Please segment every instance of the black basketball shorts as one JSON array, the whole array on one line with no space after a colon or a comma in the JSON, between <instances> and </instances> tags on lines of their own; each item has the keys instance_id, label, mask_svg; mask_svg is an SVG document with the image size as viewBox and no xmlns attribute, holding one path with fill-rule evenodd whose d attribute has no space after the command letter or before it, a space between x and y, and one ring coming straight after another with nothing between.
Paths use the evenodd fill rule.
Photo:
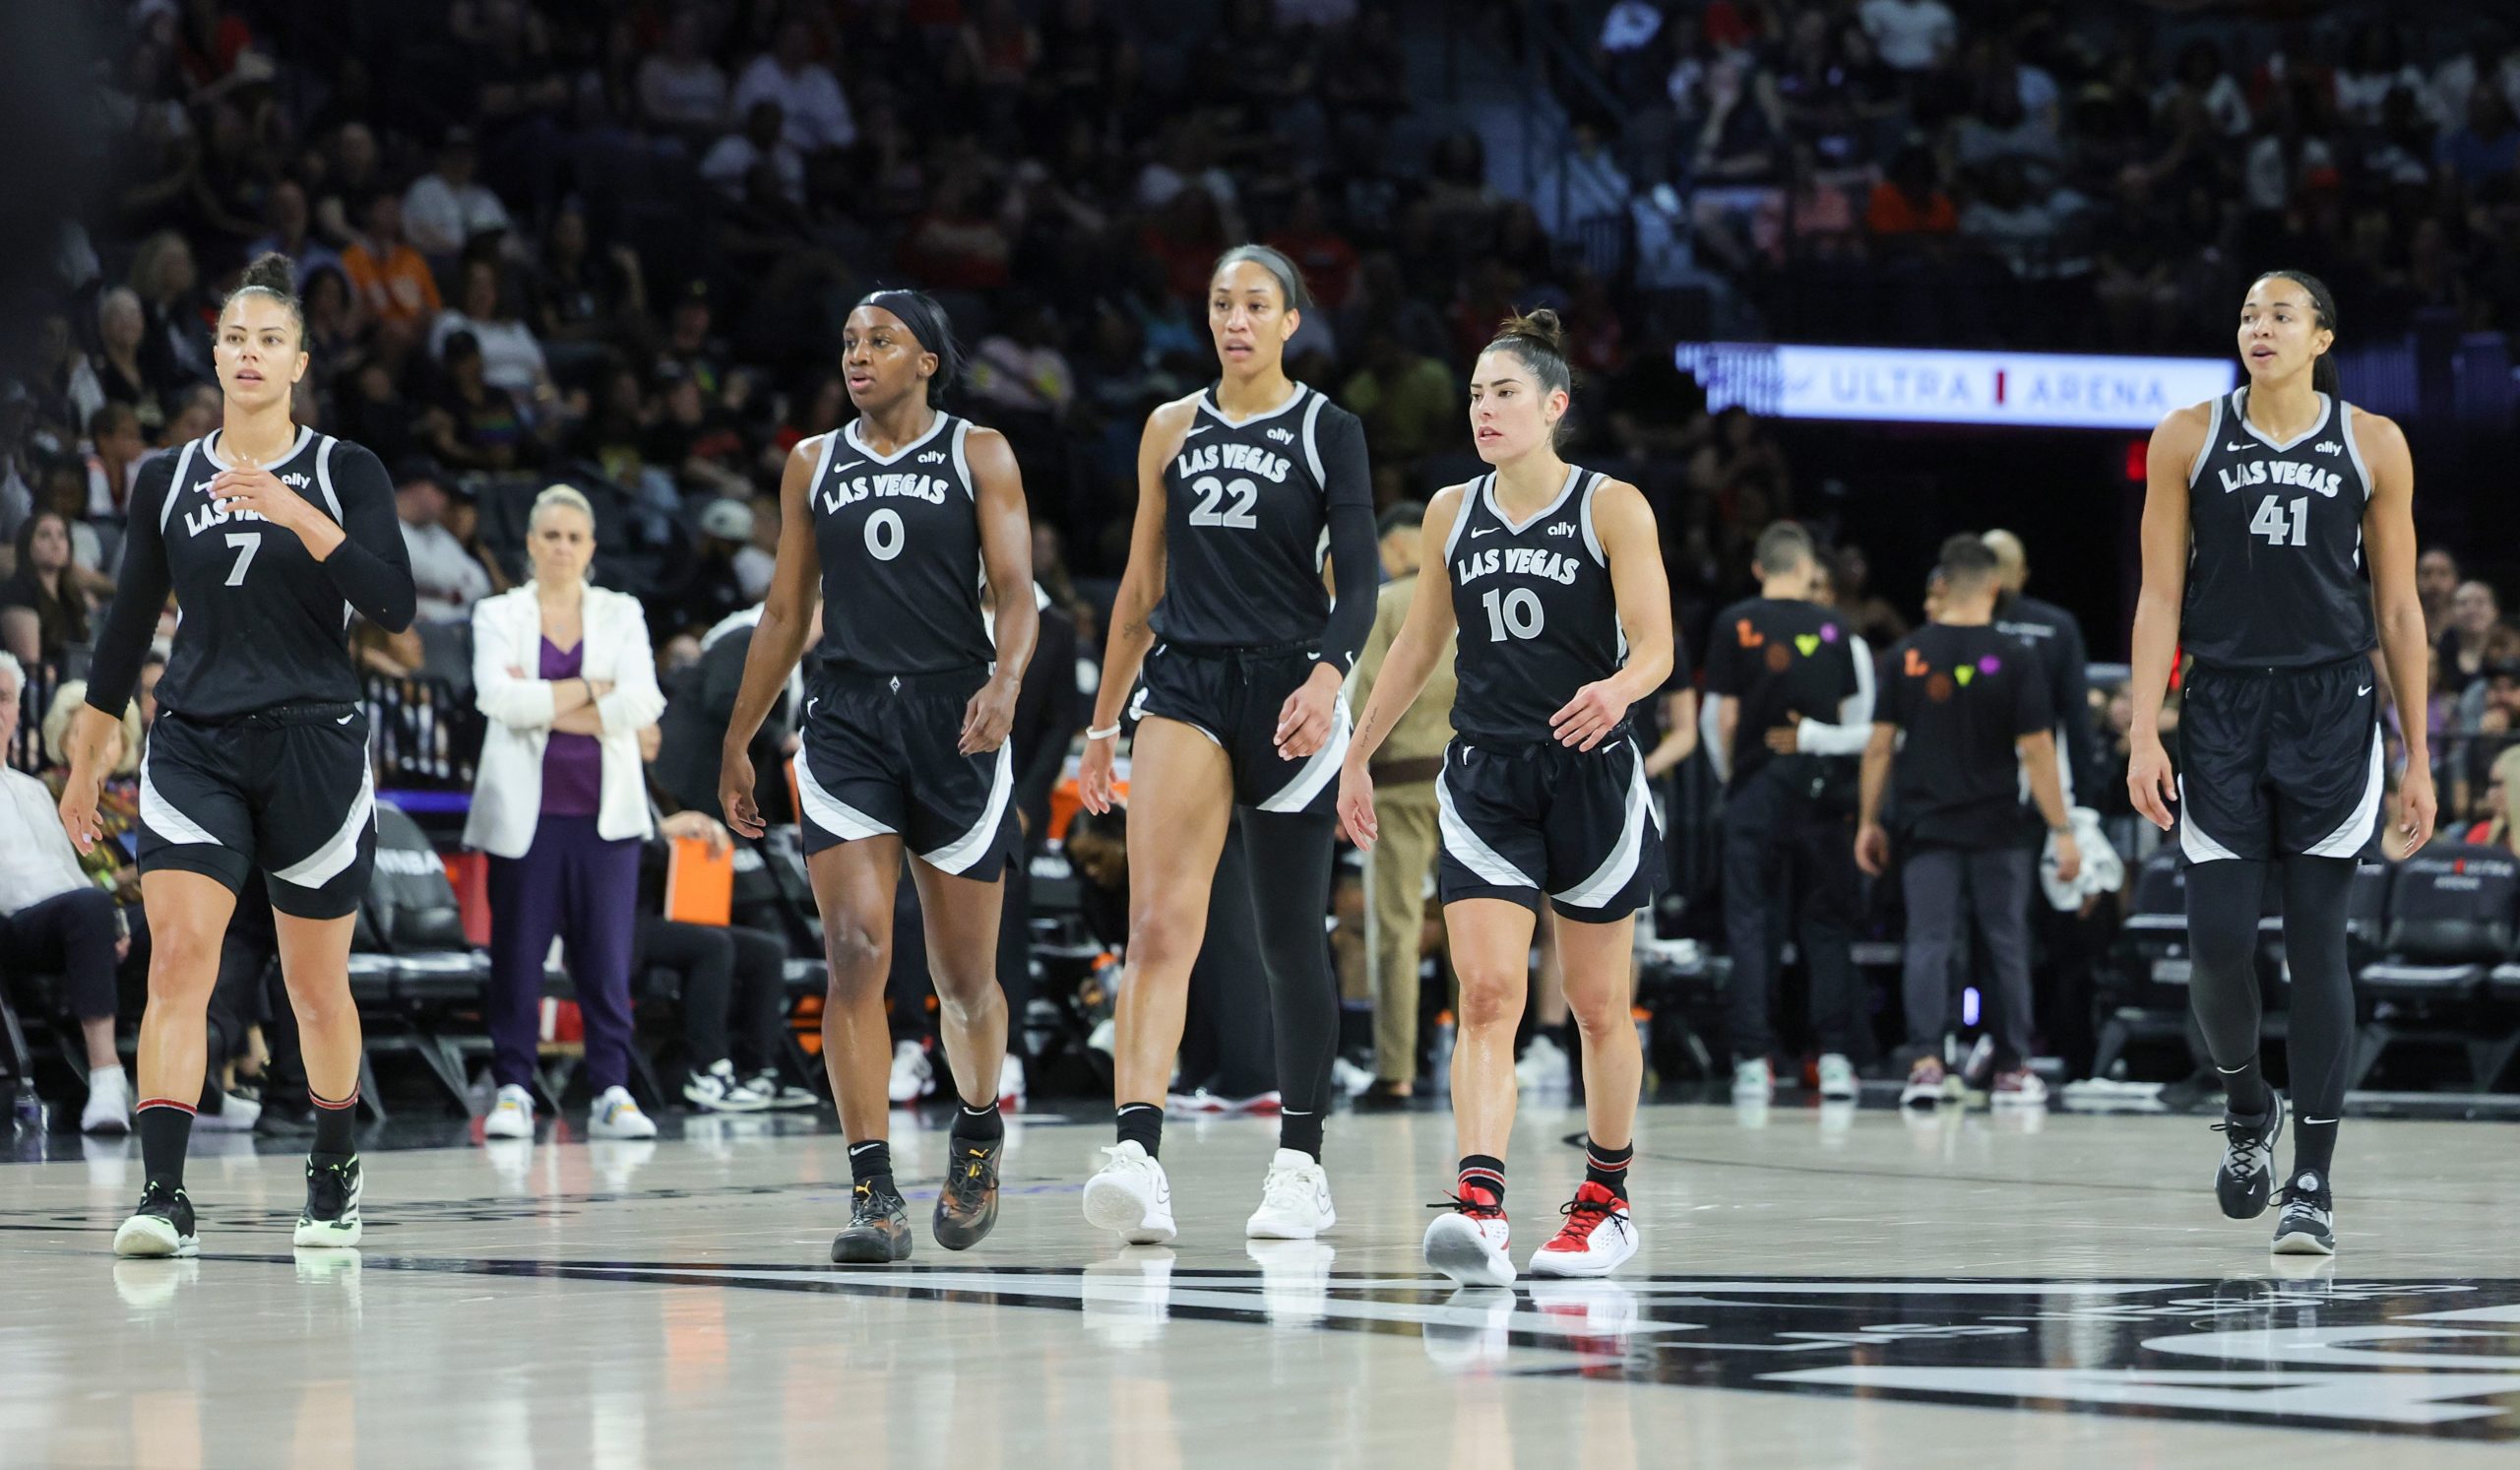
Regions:
<instances>
[{"instance_id":1,"label":"black basketball shorts","mask_svg":"<svg viewBox=\"0 0 2520 1470\"><path fill-rule=\"evenodd\" d=\"M1199 648L1164 641L1148 655L1131 712L1136 718L1164 718L1191 726L1223 749L1232 765L1235 803L1269 812L1328 815L1335 809L1338 774L1354 728L1344 691L1334 705L1332 729L1322 747L1310 756L1292 760L1282 757L1275 746L1278 724L1287 699L1308 679L1319 659L1318 647L1295 644L1246 649Z\"/></svg>"},{"instance_id":2,"label":"black basketball shorts","mask_svg":"<svg viewBox=\"0 0 2520 1470\"><path fill-rule=\"evenodd\" d=\"M966 757L958 748L968 704L989 677L985 669L895 676L826 670L809 686L800 749L793 762L806 856L842 843L884 835L899 835L910 852L942 872L985 881L997 879L1019 833L1013 806L1011 744Z\"/></svg>"},{"instance_id":3,"label":"black basketball shorts","mask_svg":"<svg viewBox=\"0 0 2520 1470\"><path fill-rule=\"evenodd\" d=\"M214 723L163 710L149 732L141 773L137 855L141 871L181 870L206 874L237 893L255 870L262 871L271 903L281 913L319 921L352 914L368 890L376 843L374 792L364 712L352 703L287 706Z\"/></svg>"},{"instance_id":4,"label":"black basketball shorts","mask_svg":"<svg viewBox=\"0 0 2520 1470\"><path fill-rule=\"evenodd\" d=\"M1558 915L1582 923L1611 923L1648 905L1664 878L1662 819L1651 796L1641 754L1631 737L1620 734L1585 753L1549 740L1521 746L1480 746L1456 738L1448 748L1437 786L1440 835L1439 887L1443 903L1485 897L1512 900L1538 912L1544 892Z\"/></svg>"},{"instance_id":5,"label":"black basketball shorts","mask_svg":"<svg viewBox=\"0 0 2520 1470\"><path fill-rule=\"evenodd\" d=\"M2376 832L2384 783L2376 671L2361 656L2329 665L2286 670L2192 668L2184 687L2179 712L2179 827L2182 855L2191 863L2230 859L2264 861L2291 854L2352 859L2360 857Z\"/></svg>"}]
</instances>

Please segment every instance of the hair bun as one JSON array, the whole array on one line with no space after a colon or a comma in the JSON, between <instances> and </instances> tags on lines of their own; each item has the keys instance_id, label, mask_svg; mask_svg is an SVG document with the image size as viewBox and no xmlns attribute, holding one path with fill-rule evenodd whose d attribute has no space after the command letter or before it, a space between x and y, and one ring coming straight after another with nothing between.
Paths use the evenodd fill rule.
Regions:
<instances>
[{"instance_id":1,"label":"hair bun","mask_svg":"<svg viewBox=\"0 0 2520 1470\"><path fill-rule=\"evenodd\" d=\"M1530 342L1559 356L1564 357L1566 332L1559 314L1551 308L1540 308L1528 313L1510 316L1500 323L1498 339L1518 339Z\"/></svg>"},{"instance_id":2,"label":"hair bun","mask_svg":"<svg viewBox=\"0 0 2520 1470\"><path fill-rule=\"evenodd\" d=\"M261 288L285 297L293 297L295 290L295 266L287 255L276 251L263 253L246 268L238 289Z\"/></svg>"}]
</instances>

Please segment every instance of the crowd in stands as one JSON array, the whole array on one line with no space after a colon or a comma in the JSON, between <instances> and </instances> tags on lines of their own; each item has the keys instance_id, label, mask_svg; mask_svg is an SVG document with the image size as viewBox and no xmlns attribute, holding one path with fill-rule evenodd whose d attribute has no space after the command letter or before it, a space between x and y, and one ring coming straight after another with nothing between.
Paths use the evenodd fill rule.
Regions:
<instances>
[{"instance_id":1,"label":"crowd in stands","mask_svg":"<svg viewBox=\"0 0 2520 1470\"><path fill-rule=\"evenodd\" d=\"M2245 272L2276 259L2326 275L2365 335L2434 318L2500 332L2520 321L2520 51L2485 23L2414 33L2371 6L2245 47L2236 29L2006 0L1624 0L1459 7L1466 33L1543 49L1571 128L1563 180L1515 199L1492 186L1480 137L1416 96L1407 8L1377 0L502 0L313 9L267 0L127 0L101 6L94 98L106 161L93 206L64 225L33 354L0 386L0 639L47 709L60 707L113 588L122 514L140 465L217 425L208 327L222 289L262 250L296 261L313 365L298 389L300 420L372 447L391 469L421 604L410 633L356 630L357 657L376 679L440 683L471 709L472 609L530 575L521 506L565 481L598 507L594 581L636 596L654 637L667 732L707 683L709 637L761 599L781 528L777 480L788 450L850 416L833 349L849 306L876 285L919 285L947 303L972 363L956 407L1007 432L1025 472L1038 579L1090 660L1124 550L1145 413L1214 375L1199 295L1223 246L1261 238L1300 263L1316 298L1288 362L1363 418L1383 508L1478 470L1460 427L1463 370L1507 308L1559 308L1584 384L1570 455L1638 482L1658 508L1684 641L1701 650L1708 614L1753 587L1752 543L1772 520L1798 515L1821 534L1829 598L1876 650L1918 619L1798 487L1777 428L1736 409L1712 415L1668 350L1704 290L1779 337L2223 352ZM2438 660L2429 709L2445 823L2513 843L2505 747L2520 717L2520 643L2492 590L2436 547L2422 568ZM30 707L0 749L21 772L50 768L42 711ZM2094 723L2122 775L2127 699L2100 687ZM1615 220L1617 250L1584 248L1585 225ZM1552 27L1574 44L1544 49L1522 26ZM2122 781L2092 798L2123 816Z\"/></svg>"}]
</instances>

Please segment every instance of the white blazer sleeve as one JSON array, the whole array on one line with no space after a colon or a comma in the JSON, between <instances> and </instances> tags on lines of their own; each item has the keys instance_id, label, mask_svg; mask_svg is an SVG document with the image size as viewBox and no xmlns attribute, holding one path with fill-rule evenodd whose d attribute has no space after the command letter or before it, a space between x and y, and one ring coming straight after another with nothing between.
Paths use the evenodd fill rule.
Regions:
<instances>
[{"instance_id":1,"label":"white blazer sleeve","mask_svg":"<svg viewBox=\"0 0 2520 1470\"><path fill-rule=\"evenodd\" d=\"M613 689L597 702L603 733L635 732L659 720L666 702L657 679L653 649L642 606L624 595L614 605L623 610Z\"/></svg>"},{"instance_id":2,"label":"white blazer sleeve","mask_svg":"<svg viewBox=\"0 0 2520 1470\"><path fill-rule=\"evenodd\" d=\"M507 597L486 598L475 604L472 616L474 637L473 671L477 707L486 717L513 730L526 731L549 728L555 718L553 688L547 680L517 677L508 671L513 639L506 625L512 606Z\"/></svg>"},{"instance_id":3,"label":"white blazer sleeve","mask_svg":"<svg viewBox=\"0 0 2520 1470\"><path fill-rule=\"evenodd\" d=\"M1859 755L1871 737L1875 697L1873 659L1864 639L1849 633L1849 653L1854 660L1858 690L1842 702L1839 721L1831 723L1804 716L1797 728L1797 743L1802 751L1824 755Z\"/></svg>"}]
</instances>

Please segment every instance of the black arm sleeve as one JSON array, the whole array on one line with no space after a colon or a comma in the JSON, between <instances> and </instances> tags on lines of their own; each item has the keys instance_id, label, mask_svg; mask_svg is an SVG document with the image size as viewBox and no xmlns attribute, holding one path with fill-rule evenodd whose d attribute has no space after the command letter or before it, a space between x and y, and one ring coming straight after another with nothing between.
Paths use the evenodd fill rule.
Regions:
<instances>
[{"instance_id":1,"label":"black arm sleeve","mask_svg":"<svg viewBox=\"0 0 2520 1470\"><path fill-rule=\"evenodd\" d=\"M120 720L132 696L172 583L159 522L179 452L163 454L144 465L129 505L129 517L115 596L93 649L86 699L90 706Z\"/></svg>"},{"instance_id":2,"label":"black arm sleeve","mask_svg":"<svg viewBox=\"0 0 2520 1470\"><path fill-rule=\"evenodd\" d=\"M334 464L333 484L341 503L345 541L322 564L343 598L367 619L390 632L401 633L410 627L415 615L416 590L396 509L391 479L375 455L361 446L343 443Z\"/></svg>"},{"instance_id":3,"label":"black arm sleeve","mask_svg":"<svg viewBox=\"0 0 2520 1470\"><path fill-rule=\"evenodd\" d=\"M1323 637L1322 662L1331 664L1343 676L1351 671L1368 636L1375 616L1381 569L1370 474L1361 421L1341 410L1336 420L1323 425L1321 453L1327 502L1326 515L1335 591L1332 609Z\"/></svg>"}]
</instances>

